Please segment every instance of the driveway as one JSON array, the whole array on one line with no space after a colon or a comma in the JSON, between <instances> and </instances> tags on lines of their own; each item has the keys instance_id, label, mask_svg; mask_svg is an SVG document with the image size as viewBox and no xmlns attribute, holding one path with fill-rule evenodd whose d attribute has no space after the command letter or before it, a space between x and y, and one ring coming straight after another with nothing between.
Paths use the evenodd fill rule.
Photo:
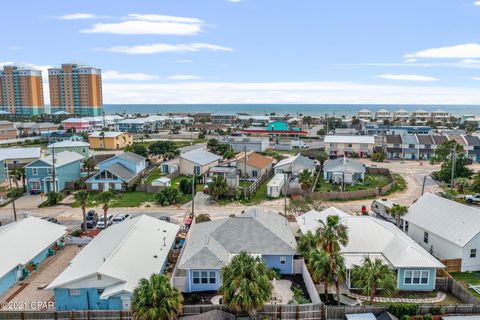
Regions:
<instances>
[{"instance_id":1,"label":"driveway","mask_svg":"<svg viewBox=\"0 0 480 320\"><path fill-rule=\"evenodd\" d=\"M66 268L68 264L78 253L82 248L77 246L67 245L55 255L46 259L43 263L40 264L40 268L32 274L29 278L24 281L27 285L19 293L15 295L20 286L16 285L10 289L0 297L0 301L10 300L12 306L22 306L23 310L31 310L38 311L47 309L49 310L53 308L52 303L48 303L49 301L53 301L53 290L44 290L43 288L51 282ZM5 306L2 310L9 310Z\"/></svg>"}]
</instances>

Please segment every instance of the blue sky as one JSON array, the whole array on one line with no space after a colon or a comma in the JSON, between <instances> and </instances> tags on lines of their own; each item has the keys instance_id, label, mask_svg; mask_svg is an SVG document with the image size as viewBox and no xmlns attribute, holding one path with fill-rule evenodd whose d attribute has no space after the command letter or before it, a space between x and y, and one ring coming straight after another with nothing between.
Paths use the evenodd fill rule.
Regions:
<instances>
[{"instance_id":1,"label":"blue sky","mask_svg":"<svg viewBox=\"0 0 480 320\"><path fill-rule=\"evenodd\" d=\"M42 69L75 60L103 69L105 103L421 103L444 104L480 104L480 0L404 0L400 1L318 0L153 0L118 1L108 0L49 0L35 1L16 0L3 3L3 14L0 23L3 32L0 47L0 63L16 62L30 64Z\"/></svg>"}]
</instances>

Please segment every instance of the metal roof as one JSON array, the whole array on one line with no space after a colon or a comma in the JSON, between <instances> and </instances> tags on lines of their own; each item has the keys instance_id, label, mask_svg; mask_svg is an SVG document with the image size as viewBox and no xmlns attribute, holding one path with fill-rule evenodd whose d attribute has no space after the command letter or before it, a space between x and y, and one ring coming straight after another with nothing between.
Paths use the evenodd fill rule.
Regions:
<instances>
[{"instance_id":1,"label":"metal roof","mask_svg":"<svg viewBox=\"0 0 480 320\"><path fill-rule=\"evenodd\" d=\"M0 148L0 161L8 159L25 159L40 158L41 154L41 148L39 147L34 147L32 148Z\"/></svg>"},{"instance_id":2,"label":"metal roof","mask_svg":"<svg viewBox=\"0 0 480 320\"><path fill-rule=\"evenodd\" d=\"M80 161L84 159L84 157L78 153L77 152L67 151L61 151L63 152L55 153L55 167L57 168L71 163L76 161ZM53 162L53 154L46 156L34 161L26 166L30 166L34 163L39 160L51 166L52 166Z\"/></svg>"},{"instance_id":3,"label":"metal roof","mask_svg":"<svg viewBox=\"0 0 480 320\"><path fill-rule=\"evenodd\" d=\"M335 172L356 173L364 173L366 170L363 164L360 162L351 158L345 157L339 157L341 158L327 160L324 166L324 171L329 172Z\"/></svg>"},{"instance_id":4,"label":"metal roof","mask_svg":"<svg viewBox=\"0 0 480 320\"><path fill-rule=\"evenodd\" d=\"M59 239L65 235L67 227L57 224L32 216L0 227L0 242L2 249L0 256L0 278L19 265L25 266L35 257L50 246Z\"/></svg>"},{"instance_id":5,"label":"metal roof","mask_svg":"<svg viewBox=\"0 0 480 320\"><path fill-rule=\"evenodd\" d=\"M146 160L146 158L142 156L135 153L130 152L126 151L126 152L119 154L115 157L134 163L138 163Z\"/></svg>"},{"instance_id":6,"label":"metal roof","mask_svg":"<svg viewBox=\"0 0 480 320\"><path fill-rule=\"evenodd\" d=\"M233 255L237 254L243 251L254 254L271 255L297 255L295 238L285 218L274 212L264 211L258 208L247 210L246 213L229 218L194 224L190 230L182 256L178 264L180 269L199 268L210 268L217 269L229 263Z\"/></svg>"},{"instance_id":7,"label":"metal roof","mask_svg":"<svg viewBox=\"0 0 480 320\"><path fill-rule=\"evenodd\" d=\"M97 274L112 278L111 284L105 288L101 298L107 298L122 292L132 293L141 278L148 278L152 274L160 272L167 258L179 230L179 226L146 215L142 216L113 225L103 231L88 244L69 264L66 268L53 282L49 284L48 289L60 287L67 288L71 285L77 289L83 280L88 281L88 278Z\"/></svg>"},{"instance_id":8,"label":"metal roof","mask_svg":"<svg viewBox=\"0 0 480 320\"><path fill-rule=\"evenodd\" d=\"M223 158L222 157L216 154L210 152L202 148L197 149L193 150L183 153L181 156L181 158L200 165L206 165L219 160Z\"/></svg>"},{"instance_id":9,"label":"metal roof","mask_svg":"<svg viewBox=\"0 0 480 320\"><path fill-rule=\"evenodd\" d=\"M356 144L354 143L369 144L374 144L374 136L358 135L328 135L324 138L325 143L349 143Z\"/></svg>"},{"instance_id":10,"label":"metal roof","mask_svg":"<svg viewBox=\"0 0 480 320\"><path fill-rule=\"evenodd\" d=\"M480 232L480 210L473 207L461 204L430 193L426 193L421 197L409 208L408 212L402 219L440 237L457 245L463 247L474 237Z\"/></svg>"},{"instance_id":11,"label":"metal roof","mask_svg":"<svg viewBox=\"0 0 480 320\"><path fill-rule=\"evenodd\" d=\"M108 138L116 137L124 134L128 134L129 133L121 132L106 131L104 132L103 133L103 137ZM98 131L89 134L89 137L93 137L98 138L102 137L102 132L98 132Z\"/></svg>"}]
</instances>

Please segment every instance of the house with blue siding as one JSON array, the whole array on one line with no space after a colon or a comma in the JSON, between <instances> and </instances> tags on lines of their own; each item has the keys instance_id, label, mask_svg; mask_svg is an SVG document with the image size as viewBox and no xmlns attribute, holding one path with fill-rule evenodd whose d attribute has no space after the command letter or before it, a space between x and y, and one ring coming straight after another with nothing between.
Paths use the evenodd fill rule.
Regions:
<instances>
[{"instance_id":1,"label":"house with blue siding","mask_svg":"<svg viewBox=\"0 0 480 320\"><path fill-rule=\"evenodd\" d=\"M153 274L162 274L165 270L170 251L175 243L176 236L180 226L145 215L116 224L103 231L96 237L71 261L63 272L49 284L46 290L54 290L55 310L130 310L132 293L142 278L148 278Z\"/></svg>"},{"instance_id":2,"label":"house with blue siding","mask_svg":"<svg viewBox=\"0 0 480 320\"><path fill-rule=\"evenodd\" d=\"M34 161L25 166L25 171L27 187L27 191L31 193L47 193L53 191L60 191L64 189L67 182L78 180L81 176L81 161L85 158L76 152L68 151L64 151L58 153L52 154ZM53 158L55 161L55 189L53 183Z\"/></svg>"},{"instance_id":3,"label":"house with blue siding","mask_svg":"<svg viewBox=\"0 0 480 320\"><path fill-rule=\"evenodd\" d=\"M294 274L294 258L297 254L295 238L285 218L274 212L265 212L261 209L255 208L235 217L194 224L189 231L181 257L177 264L174 274L173 284L182 292L217 291L222 284L221 269L229 264L233 257L244 251L253 256L258 257L270 268L276 268L283 274Z\"/></svg>"},{"instance_id":4,"label":"house with blue siding","mask_svg":"<svg viewBox=\"0 0 480 320\"><path fill-rule=\"evenodd\" d=\"M123 153L99 163L99 172L86 181L87 189L93 191L105 191L109 190L120 191L125 191L125 189L133 184L145 169L147 165L147 159L144 157L131 152L125 152Z\"/></svg>"},{"instance_id":5,"label":"house with blue siding","mask_svg":"<svg viewBox=\"0 0 480 320\"><path fill-rule=\"evenodd\" d=\"M12 223L4 225L0 227L0 241L2 252L0 255L0 295L4 293L12 287L18 282L27 278L33 270L47 258L55 253L61 246L62 239L66 234L66 227L32 216Z\"/></svg>"},{"instance_id":6,"label":"house with blue siding","mask_svg":"<svg viewBox=\"0 0 480 320\"><path fill-rule=\"evenodd\" d=\"M0 148L0 183L10 179L10 170L17 168L22 168L26 165L35 160L40 158L42 154L41 148L37 147L31 148Z\"/></svg>"},{"instance_id":7,"label":"house with blue siding","mask_svg":"<svg viewBox=\"0 0 480 320\"><path fill-rule=\"evenodd\" d=\"M369 216L352 216L333 207L320 212L312 210L296 218L300 229L303 234L316 231L320 225L319 220L326 222L328 216L336 215L340 217L341 221L348 229L349 240L347 245L341 248L341 254L344 260L347 271L346 284L350 290L355 288L351 275L352 268L357 265L362 265L366 258L379 259L396 271L397 279L397 289L403 291L435 291L436 271L445 267L444 265L402 231L390 222Z\"/></svg>"}]
</instances>

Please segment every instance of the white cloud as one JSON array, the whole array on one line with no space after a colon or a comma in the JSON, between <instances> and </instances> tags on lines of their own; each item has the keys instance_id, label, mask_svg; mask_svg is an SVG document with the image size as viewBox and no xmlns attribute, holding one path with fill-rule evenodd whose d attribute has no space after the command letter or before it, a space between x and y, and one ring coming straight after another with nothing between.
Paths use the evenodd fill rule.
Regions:
<instances>
[{"instance_id":1,"label":"white cloud","mask_svg":"<svg viewBox=\"0 0 480 320\"><path fill-rule=\"evenodd\" d=\"M407 59L403 62L408 63L412 63L417 61L417 59L411 58L409 59Z\"/></svg>"},{"instance_id":2,"label":"white cloud","mask_svg":"<svg viewBox=\"0 0 480 320\"><path fill-rule=\"evenodd\" d=\"M89 19L93 19L97 18L97 15L89 13L75 13L71 14L67 14L62 16L57 17L57 19L64 20L78 20Z\"/></svg>"},{"instance_id":3,"label":"white cloud","mask_svg":"<svg viewBox=\"0 0 480 320\"><path fill-rule=\"evenodd\" d=\"M31 68L42 71L42 77L44 82L47 82L48 78L48 69L53 67L49 65L40 65L29 63L22 63L11 61L2 61L4 62L0 62L0 67L7 65L15 64L22 65L28 68Z\"/></svg>"},{"instance_id":4,"label":"white cloud","mask_svg":"<svg viewBox=\"0 0 480 320\"><path fill-rule=\"evenodd\" d=\"M194 60L184 59L178 59L180 60L175 60L176 63L192 63L193 61Z\"/></svg>"},{"instance_id":5,"label":"white cloud","mask_svg":"<svg viewBox=\"0 0 480 320\"><path fill-rule=\"evenodd\" d=\"M164 35L195 35L202 31L203 21L197 18L181 17L151 14L130 14L124 18L124 21L112 23L96 23L89 29L84 29L80 32L87 33L105 33L112 34L135 35L145 34Z\"/></svg>"},{"instance_id":6,"label":"white cloud","mask_svg":"<svg viewBox=\"0 0 480 320\"><path fill-rule=\"evenodd\" d=\"M166 77L166 79L173 80L194 80L203 78L201 76L193 75L187 75L177 74L179 75L174 75Z\"/></svg>"},{"instance_id":7,"label":"white cloud","mask_svg":"<svg viewBox=\"0 0 480 320\"><path fill-rule=\"evenodd\" d=\"M20 50L23 48L19 46L11 46L7 48L10 50Z\"/></svg>"},{"instance_id":8,"label":"white cloud","mask_svg":"<svg viewBox=\"0 0 480 320\"><path fill-rule=\"evenodd\" d=\"M121 73L117 71L113 70L108 70L103 72L102 73L102 79L107 80L127 80L140 81L153 80L158 78L158 76L144 73Z\"/></svg>"},{"instance_id":9,"label":"white cloud","mask_svg":"<svg viewBox=\"0 0 480 320\"><path fill-rule=\"evenodd\" d=\"M471 87L455 87L435 86L368 84L352 82L278 82L256 83L200 82L152 83L111 83L105 82L103 86L105 103L257 103L317 103L392 104L477 104L480 100L480 91L477 86Z\"/></svg>"},{"instance_id":10,"label":"white cloud","mask_svg":"<svg viewBox=\"0 0 480 320\"><path fill-rule=\"evenodd\" d=\"M474 4L476 6L480 6L480 1L475 1Z\"/></svg>"},{"instance_id":11,"label":"white cloud","mask_svg":"<svg viewBox=\"0 0 480 320\"><path fill-rule=\"evenodd\" d=\"M227 47L216 45L204 43L180 44L167 44L159 43L157 44L151 44L128 47L129 46L115 46L108 48L100 49L98 50L103 50L113 52L131 54L151 54L171 52L196 52L201 50L222 51L235 51L232 49Z\"/></svg>"},{"instance_id":12,"label":"white cloud","mask_svg":"<svg viewBox=\"0 0 480 320\"><path fill-rule=\"evenodd\" d=\"M478 77L471 77L472 80L480 81L480 76Z\"/></svg>"},{"instance_id":13,"label":"white cloud","mask_svg":"<svg viewBox=\"0 0 480 320\"><path fill-rule=\"evenodd\" d=\"M458 45L435 48L428 49L412 53L406 55L407 58L459 58L463 59L476 58L480 58L480 44L476 43L471 43L467 44L462 44Z\"/></svg>"},{"instance_id":14,"label":"white cloud","mask_svg":"<svg viewBox=\"0 0 480 320\"><path fill-rule=\"evenodd\" d=\"M433 77L411 74L383 74L378 76L378 78L386 79L389 80L410 81L437 81L438 79Z\"/></svg>"}]
</instances>

